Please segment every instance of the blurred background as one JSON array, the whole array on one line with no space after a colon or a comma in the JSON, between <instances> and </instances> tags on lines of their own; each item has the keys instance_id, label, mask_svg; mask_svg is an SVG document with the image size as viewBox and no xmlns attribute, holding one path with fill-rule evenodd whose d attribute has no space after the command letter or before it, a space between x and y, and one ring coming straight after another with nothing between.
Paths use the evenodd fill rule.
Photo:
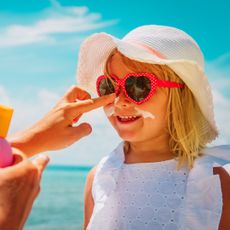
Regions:
<instances>
[{"instance_id":1,"label":"blurred background","mask_svg":"<svg viewBox=\"0 0 230 230\"><path fill-rule=\"evenodd\" d=\"M80 0L26 0L22 1L16 0L0 1L0 103L13 107L15 110L9 134L19 131L29 126L40 118L53 107L56 102L71 85L76 84L76 69L80 44L85 38L93 33L106 32L121 38L129 31L138 26L146 24L156 24L173 26L185 31L193 37L200 46L205 57L206 71L212 87L216 119L220 132L220 136L212 145L226 144L230 143L230 56L230 2L226 0L205 0L201 1L197 0L190 1L176 0L157 1L153 0L132 1ZM114 148L121 141L114 131L110 126L102 110L99 109L86 115L82 120L91 123L93 127L93 132L91 136L81 140L65 150L48 153L51 158L50 165L43 176L42 191L34 207L25 229L81 229L82 221L83 191L85 178L89 169Z\"/></svg>"}]
</instances>

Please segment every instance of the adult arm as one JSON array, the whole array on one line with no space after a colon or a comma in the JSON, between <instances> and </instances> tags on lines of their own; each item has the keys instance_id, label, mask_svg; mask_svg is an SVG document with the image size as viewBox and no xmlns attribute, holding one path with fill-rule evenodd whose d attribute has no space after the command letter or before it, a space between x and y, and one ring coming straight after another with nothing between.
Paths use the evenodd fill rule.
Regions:
<instances>
[{"instance_id":1,"label":"adult arm","mask_svg":"<svg viewBox=\"0 0 230 230\"><path fill-rule=\"evenodd\" d=\"M85 136L89 135L91 131L91 126L87 123L82 123L77 126L73 127L72 124L74 119L77 120L85 113L110 103L115 99L115 95L110 95L93 99L92 100L90 96L87 92L80 88L76 86L72 86L65 94L60 100L54 108L39 121L31 127L9 138L8 140L12 146L22 151L29 157L41 152L52 150L56 150L64 148L69 146L78 140Z\"/></svg>"}]
</instances>

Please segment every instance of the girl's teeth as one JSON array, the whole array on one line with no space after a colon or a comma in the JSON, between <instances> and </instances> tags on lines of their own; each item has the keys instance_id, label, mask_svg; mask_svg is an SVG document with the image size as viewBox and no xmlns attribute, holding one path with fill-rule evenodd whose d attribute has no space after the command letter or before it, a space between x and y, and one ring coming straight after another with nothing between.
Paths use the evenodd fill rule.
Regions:
<instances>
[{"instance_id":1,"label":"girl's teeth","mask_svg":"<svg viewBox=\"0 0 230 230\"><path fill-rule=\"evenodd\" d=\"M127 119L136 118L136 116L119 116L122 118Z\"/></svg>"},{"instance_id":2,"label":"girl's teeth","mask_svg":"<svg viewBox=\"0 0 230 230\"><path fill-rule=\"evenodd\" d=\"M138 117L136 116L118 116L119 120L124 121L129 121L134 120Z\"/></svg>"}]
</instances>

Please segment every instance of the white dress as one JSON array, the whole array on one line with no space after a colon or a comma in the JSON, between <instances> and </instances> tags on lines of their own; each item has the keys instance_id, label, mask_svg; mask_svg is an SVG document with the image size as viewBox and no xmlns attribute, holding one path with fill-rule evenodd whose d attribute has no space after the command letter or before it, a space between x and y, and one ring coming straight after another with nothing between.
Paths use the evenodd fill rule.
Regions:
<instances>
[{"instance_id":1,"label":"white dress","mask_svg":"<svg viewBox=\"0 0 230 230\"><path fill-rule=\"evenodd\" d=\"M86 230L100 229L98 230L143 230L148 229L161 230L176 230L181 229L198 230L207 229L212 230L217 230L218 228L222 207L222 197L220 183L218 175L210 175L213 163L223 164L223 160L211 161L208 156L201 158L190 172L187 168L183 168L177 172L176 167L177 162L173 159L159 162L147 163L124 164L123 142L110 155L101 160L97 168L93 184L92 191L94 202L94 208L92 216ZM229 159L224 161L225 163L230 161L230 155Z\"/></svg>"}]
</instances>

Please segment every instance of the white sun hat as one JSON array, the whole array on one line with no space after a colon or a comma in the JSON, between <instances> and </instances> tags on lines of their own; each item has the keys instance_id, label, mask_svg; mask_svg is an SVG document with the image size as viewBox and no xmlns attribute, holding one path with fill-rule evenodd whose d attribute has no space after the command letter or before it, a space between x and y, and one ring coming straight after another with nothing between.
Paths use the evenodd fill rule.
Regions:
<instances>
[{"instance_id":1,"label":"white sun hat","mask_svg":"<svg viewBox=\"0 0 230 230\"><path fill-rule=\"evenodd\" d=\"M119 39L107 33L97 33L90 36L84 40L80 48L77 72L77 80L78 84L89 92L96 93L96 81L97 77L103 74L106 61L111 52L116 48L125 56L131 59L142 62L156 64L163 64L168 66L179 76L192 92L195 97L202 112L212 127L215 134L213 138L214 139L218 133L214 117L212 93L209 83L204 71L204 57L198 45L193 38L183 31L173 27L154 25L144 25L146 26L141 26L131 31L121 39Z\"/></svg>"}]
</instances>

